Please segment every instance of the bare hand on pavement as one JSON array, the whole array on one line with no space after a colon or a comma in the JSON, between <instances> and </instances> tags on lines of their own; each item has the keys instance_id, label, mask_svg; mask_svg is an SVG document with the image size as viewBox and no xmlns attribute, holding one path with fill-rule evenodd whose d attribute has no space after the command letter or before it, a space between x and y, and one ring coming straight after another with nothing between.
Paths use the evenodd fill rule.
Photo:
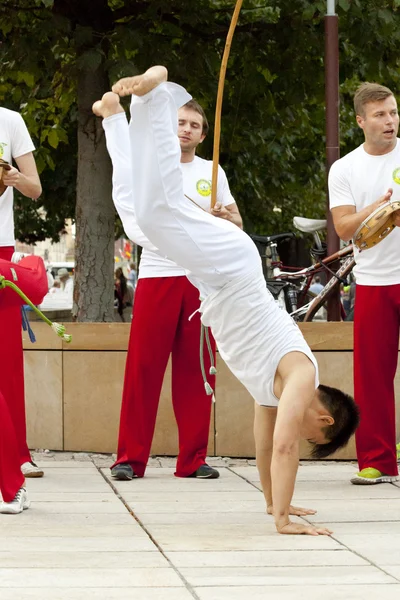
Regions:
<instances>
[{"instance_id":1,"label":"bare hand on pavement","mask_svg":"<svg viewBox=\"0 0 400 600\"><path fill-rule=\"evenodd\" d=\"M312 515L316 514L317 511L313 509L304 508L300 507L296 507L291 505L289 507L289 515L302 516ZM273 515L273 506L271 505L267 507L267 513Z\"/></svg>"},{"instance_id":2,"label":"bare hand on pavement","mask_svg":"<svg viewBox=\"0 0 400 600\"><path fill-rule=\"evenodd\" d=\"M276 524L278 533L282 534L291 535L309 535L313 536L326 535L332 535L333 531L327 528L323 527L318 527L306 524L294 523L289 521L289 522L283 525Z\"/></svg>"}]
</instances>

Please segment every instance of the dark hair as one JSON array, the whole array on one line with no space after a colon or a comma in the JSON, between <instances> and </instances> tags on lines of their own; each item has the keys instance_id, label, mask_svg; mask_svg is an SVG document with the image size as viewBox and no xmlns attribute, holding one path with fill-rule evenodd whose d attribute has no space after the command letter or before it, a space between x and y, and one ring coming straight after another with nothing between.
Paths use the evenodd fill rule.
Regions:
<instances>
[{"instance_id":1,"label":"dark hair","mask_svg":"<svg viewBox=\"0 0 400 600\"><path fill-rule=\"evenodd\" d=\"M333 418L334 422L331 426L326 426L323 430L329 442L325 444L314 444L311 456L318 459L325 458L347 444L351 436L353 435L359 424L359 410L353 398L349 395L335 388L320 384L318 388L320 401Z\"/></svg>"},{"instance_id":2,"label":"dark hair","mask_svg":"<svg viewBox=\"0 0 400 600\"><path fill-rule=\"evenodd\" d=\"M121 297L123 298L127 291L127 283L126 278L121 267L118 267L115 272L115 276L119 279L120 285L120 289Z\"/></svg>"},{"instance_id":3,"label":"dark hair","mask_svg":"<svg viewBox=\"0 0 400 600\"><path fill-rule=\"evenodd\" d=\"M207 118L203 109L199 103L194 99L193 98L182 107L190 109L195 111L201 115L203 120L202 131L202 135L207 135L209 130L209 126Z\"/></svg>"},{"instance_id":4,"label":"dark hair","mask_svg":"<svg viewBox=\"0 0 400 600\"><path fill-rule=\"evenodd\" d=\"M365 82L359 86L355 93L354 98L354 107L356 115L365 116L365 105L371 102L382 101L391 96L393 96L393 92L389 88L376 83Z\"/></svg>"}]
</instances>

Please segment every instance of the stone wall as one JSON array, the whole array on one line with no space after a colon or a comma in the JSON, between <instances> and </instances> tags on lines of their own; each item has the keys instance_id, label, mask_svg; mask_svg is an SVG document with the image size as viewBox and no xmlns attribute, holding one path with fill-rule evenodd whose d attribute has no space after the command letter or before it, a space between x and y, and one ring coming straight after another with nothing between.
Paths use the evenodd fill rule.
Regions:
<instances>
[{"instance_id":1,"label":"stone wall","mask_svg":"<svg viewBox=\"0 0 400 600\"><path fill-rule=\"evenodd\" d=\"M32 345L24 333L28 443L31 448L46 448L56 450L112 453L116 451L119 415L130 324L126 323L67 323L67 330L74 338L70 345L63 343L46 324L34 322L33 327L38 341ZM253 402L249 394L230 372L218 356L216 396L210 428L208 454L212 456L254 457L254 444L252 430ZM308 323L300 326L318 361L321 383L338 387L351 394L353 390L352 361L352 323ZM177 433L170 397L170 365L168 367L162 390L155 435L151 452L157 455L176 455L178 446ZM353 440L345 450L338 453L334 458L355 459L355 450ZM397 401L397 428L400 433L400 368L396 379ZM302 457L307 457L307 443L301 447Z\"/></svg>"}]
</instances>

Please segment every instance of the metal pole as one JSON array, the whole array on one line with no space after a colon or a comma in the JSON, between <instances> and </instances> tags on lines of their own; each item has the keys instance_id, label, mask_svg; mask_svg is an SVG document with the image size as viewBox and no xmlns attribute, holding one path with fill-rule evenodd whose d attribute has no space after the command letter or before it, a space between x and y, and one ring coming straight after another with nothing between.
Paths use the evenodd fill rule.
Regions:
<instances>
[{"instance_id":1,"label":"metal pole","mask_svg":"<svg viewBox=\"0 0 400 600\"><path fill-rule=\"evenodd\" d=\"M327 0L327 16L336 16L335 10L335 6L336 0Z\"/></svg>"},{"instance_id":2,"label":"metal pole","mask_svg":"<svg viewBox=\"0 0 400 600\"><path fill-rule=\"evenodd\" d=\"M338 17L335 13L335 0L327 0L327 14L325 18L325 92L326 114L326 171L328 176L331 165L340 157L339 142L339 55L338 32ZM329 193L327 188L327 197L328 201L327 212L327 250L329 255L340 249L340 241L335 231L329 207ZM340 295L338 291L328 302L328 321L340 321L341 317L340 300Z\"/></svg>"}]
</instances>

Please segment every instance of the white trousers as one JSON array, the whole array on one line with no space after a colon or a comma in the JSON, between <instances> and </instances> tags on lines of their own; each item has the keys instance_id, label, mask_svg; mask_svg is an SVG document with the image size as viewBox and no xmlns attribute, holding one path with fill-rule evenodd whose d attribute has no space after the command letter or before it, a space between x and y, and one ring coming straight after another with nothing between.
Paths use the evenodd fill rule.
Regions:
<instances>
[{"instance_id":1,"label":"white trousers","mask_svg":"<svg viewBox=\"0 0 400 600\"><path fill-rule=\"evenodd\" d=\"M148 250L158 253L158 249L149 241L138 226L134 206L132 183L132 165L130 147L129 128L125 112L118 113L103 120L103 127L105 132L107 149L113 165L112 186L112 194L115 207L121 219L126 234L130 240Z\"/></svg>"},{"instance_id":2,"label":"white trousers","mask_svg":"<svg viewBox=\"0 0 400 600\"><path fill-rule=\"evenodd\" d=\"M261 260L257 250L249 236L230 222L216 217L200 209L184 196L182 175L180 167L181 152L177 132L177 109L191 98L186 91L176 84L164 83L142 97L133 96L131 106L131 120L129 128L132 169L133 202L138 225L147 238L166 256L188 271L188 277L199 289L203 297L220 289L229 283L256 269L262 274Z\"/></svg>"},{"instance_id":3,"label":"white trousers","mask_svg":"<svg viewBox=\"0 0 400 600\"><path fill-rule=\"evenodd\" d=\"M216 217L200 209L184 197L180 158L181 153L177 133L177 109L191 98L182 87L170 83L163 83L145 96L132 98L129 132L132 167L132 201L138 225L147 238L164 254L188 271L188 277L199 290L203 300L201 307L202 322L211 327L220 353L230 369L245 386L260 405L276 406L278 401L273 392L274 378L279 361L288 352L299 351L309 356L316 366L315 360L300 331L289 316L279 308L268 291L263 276L260 257L254 244L248 235L230 222ZM318 380L316 367L316 386Z\"/></svg>"}]
</instances>

